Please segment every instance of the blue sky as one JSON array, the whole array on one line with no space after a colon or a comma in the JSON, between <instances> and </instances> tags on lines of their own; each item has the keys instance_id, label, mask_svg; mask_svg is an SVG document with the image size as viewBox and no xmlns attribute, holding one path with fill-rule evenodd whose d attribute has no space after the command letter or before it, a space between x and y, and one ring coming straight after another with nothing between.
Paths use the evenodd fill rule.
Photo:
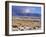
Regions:
<instances>
[{"instance_id":1,"label":"blue sky","mask_svg":"<svg viewBox=\"0 0 46 37\"><path fill-rule=\"evenodd\" d=\"M37 7L31 6L12 6L12 15L15 16L32 16L30 15L38 16L36 15L40 16L41 12L41 7Z\"/></svg>"}]
</instances>

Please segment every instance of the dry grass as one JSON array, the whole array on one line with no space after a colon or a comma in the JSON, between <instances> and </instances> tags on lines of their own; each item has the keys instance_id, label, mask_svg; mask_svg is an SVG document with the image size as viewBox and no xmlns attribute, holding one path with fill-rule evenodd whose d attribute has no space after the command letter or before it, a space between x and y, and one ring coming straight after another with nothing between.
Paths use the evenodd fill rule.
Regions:
<instances>
[{"instance_id":1,"label":"dry grass","mask_svg":"<svg viewBox=\"0 0 46 37\"><path fill-rule=\"evenodd\" d=\"M36 20L22 20L16 19L12 19L12 25L15 26L19 27L22 26L20 27L24 26L23 27L27 26L30 27L34 27L39 26L40 27L41 26L40 21L40 19ZM15 17L14 16L14 18L15 18Z\"/></svg>"}]
</instances>

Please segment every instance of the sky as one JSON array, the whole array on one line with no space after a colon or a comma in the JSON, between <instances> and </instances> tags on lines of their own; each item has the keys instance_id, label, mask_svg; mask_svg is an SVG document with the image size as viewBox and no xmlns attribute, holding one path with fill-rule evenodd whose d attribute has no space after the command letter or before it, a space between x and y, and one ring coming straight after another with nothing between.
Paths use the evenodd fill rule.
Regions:
<instances>
[{"instance_id":1,"label":"sky","mask_svg":"<svg viewBox=\"0 0 46 37\"><path fill-rule=\"evenodd\" d=\"M40 16L41 12L41 7L37 7L31 6L12 6L12 16Z\"/></svg>"}]
</instances>

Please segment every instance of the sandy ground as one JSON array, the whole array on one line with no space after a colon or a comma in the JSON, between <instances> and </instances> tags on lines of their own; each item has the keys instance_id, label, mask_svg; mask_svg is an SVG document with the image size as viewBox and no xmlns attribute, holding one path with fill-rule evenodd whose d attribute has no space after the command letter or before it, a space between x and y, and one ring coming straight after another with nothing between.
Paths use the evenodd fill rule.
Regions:
<instances>
[{"instance_id":1,"label":"sandy ground","mask_svg":"<svg viewBox=\"0 0 46 37\"><path fill-rule=\"evenodd\" d=\"M34 26L35 27L41 28L39 27L41 26L40 19L31 19L31 18L27 20L22 19L18 18L20 19L16 19L16 17L13 17L12 20L12 27L14 28L18 27L16 28L23 27L31 27L33 29L34 28L35 30ZM35 16L35 18L36 18L36 17Z\"/></svg>"}]
</instances>

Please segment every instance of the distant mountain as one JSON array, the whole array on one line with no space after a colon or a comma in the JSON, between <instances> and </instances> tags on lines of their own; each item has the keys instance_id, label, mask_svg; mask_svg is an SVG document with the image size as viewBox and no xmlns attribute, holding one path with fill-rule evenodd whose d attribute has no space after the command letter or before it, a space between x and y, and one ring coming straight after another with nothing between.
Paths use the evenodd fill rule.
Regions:
<instances>
[{"instance_id":1,"label":"distant mountain","mask_svg":"<svg viewBox=\"0 0 46 37\"><path fill-rule=\"evenodd\" d=\"M30 13L17 13L12 16L33 16L36 17L34 16L39 17L41 16L41 14L31 13Z\"/></svg>"}]
</instances>

